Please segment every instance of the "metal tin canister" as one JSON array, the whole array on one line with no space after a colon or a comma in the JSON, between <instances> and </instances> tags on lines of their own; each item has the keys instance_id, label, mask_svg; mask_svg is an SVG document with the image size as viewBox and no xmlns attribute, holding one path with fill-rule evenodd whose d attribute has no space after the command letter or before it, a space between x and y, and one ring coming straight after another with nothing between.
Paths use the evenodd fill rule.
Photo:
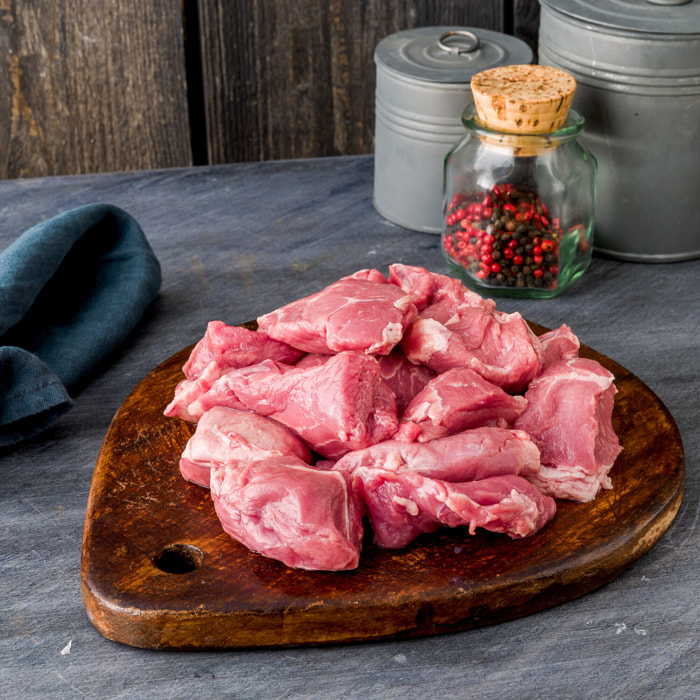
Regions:
<instances>
[{"instance_id":1,"label":"metal tin canister","mask_svg":"<svg viewBox=\"0 0 700 700\"><path fill-rule=\"evenodd\" d=\"M538 62L564 69L575 77L578 85L572 106L586 118L586 130L580 141L595 155L599 166L594 249L615 258L641 262L671 262L700 257L700 222L695 207L700 189L700 0L541 0Z\"/></svg>"},{"instance_id":2,"label":"metal tin canister","mask_svg":"<svg viewBox=\"0 0 700 700\"><path fill-rule=\"evenodd\" d=\"M460 115L471 101L470 78L482 70L502 65L532 63L533 55L529 46L518 38L479 28L439 26L418 28L395 33L381 40L375 50L376 78L374 172L374 206L383 217L405 228L432 233L440 233L443 202L444 160L447 153L465 134Z\"/></svg>"}]
</instances>

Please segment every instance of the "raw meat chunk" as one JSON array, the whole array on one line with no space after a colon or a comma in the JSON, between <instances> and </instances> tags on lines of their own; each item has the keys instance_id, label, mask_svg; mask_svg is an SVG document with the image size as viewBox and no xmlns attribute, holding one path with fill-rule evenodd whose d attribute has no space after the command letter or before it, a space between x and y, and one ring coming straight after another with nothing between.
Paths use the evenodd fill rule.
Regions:
<instances>
[{"instance_id":1,"label":"raw meat chunk","mask_svg":"<svg viewBox=\"0 0 700 700\"><path fill-rule=\"evenodd\" d=\"M308 368L321 365L330 359L333 355L328 354L310 353L306 353L293 365L298 368Z\"/></svg>"},{"instance_id":2,"label":"raw meat chunk","mask_svg":"<svg viewBox=\"0 0 700 700\"><path fill-rule=\"evenodd\" d=\"M400 350L395 349L387 355L377 355L382 378L387 386L391 389L396 397L397 412L400 415L414 396L437 374L428 367L411 363ZM294 366L306 368L324 363L332 356L313 353L305 354Z\"/></svg>"},{"instance_id":3,"label":"raw meat chunk","mask_svg":"<svg viewBox=\"0 0 700 700\"><path fill-rule=\"evenodd\" d=\"M483 427L468 430L424 443L388 440L366 448L348 453L333 465L332 469L350 473L361 467L380 468L391 471L408 471L432 478L452 482L465 482L502 474L530 475L540 470L540 457L538 449L528 434L522 431L492 427Z\"/></svg>"},{"instance_id":4,"label":"raw meat chunk","mask_svg":"<svg viewBox=\"0 0 700 700\"><path fill-rule=\"evenodd\" d=\"M496 476L485 479L463 483L452 483L429 478L413 473L361 467L353 472L353 488L358 491L366 505L369 519L374 531L374 543L383 548L402 548L422 533L432 532L443 526L451 527L468 526L470 535L479 527L493 532L504 533L513 538L527 537L539 531L555 514L557 508L553 499L544 495L532 484L519 476Z\"/></svg>"},{"instance_id":5,"label":"raw meat chunk","mask_svg":"<svg viewBox=\"0 0 700 700\"><path fill-rule=\"evenodd\" d=\"M348 487L345 476L340 473L318 471L298 458L277 456L249 464L240 468L230 468L226 465L215 465L211 471L211 494L217 516L226 532L251 550L280 561L290 567L313 570L341 571L356 568L359 562L363 532L361 504Z\"/></svg>"},{"instance_id":6,"label":"raw meat chunk","mask_svg":"<svg viewBox=\"0 0 700 700\"><path fill-rule=\"evenodd\" d=\"M517 393L524 390L529 382L538 374L541 366L537 339L519 314L486 313L483 309L476 307L462 308L461 317L447 326L432 318L419 318L406 331L400 347L410 361L425 365L439 373L458 367L470 368L492 383L511 393Z\"/></svg>"},{"instance_id":7,"label":"raw meat chunk","mask_svg":"<svg viewBox=\"0 0 700 700\"><path fill-rule=\"evenodd\" d=\"M412 399L402 416L398 438L424 442L472 428L491 425L502 427L510 426L528 403L524 397L510 395L469 368L453 368L435 377Z\"/></svg>"},{"instance_id":8,"label":"raw meat chunk","mask_svg":"<svg viewBox=\"0 0 700 700\"><path fill-rule=\"evenodd\" d=\"M450 330L457 333L466 347L474 353L485 365L490 376L485 377L508 391L517 392L524 390L531 379L537 375L541 368L541 350L539 340L520 313L516 312L508 314L494 310L490 312L486 309L474 307L462 307L457 319L449 321L445 326Z\"/></svg>"},{"instance_id":9,"label":"raw meat chunk","mask_svg":"<svg viewBox=\"0 0 700 700\"><path fill-rule=\"evenodd\" d=\"M204 412L215 405L222 405L233 408L247 411L247 407L230 392L226 396L222 395L225 387L221 387L219 382L218 395L217 400L206 407L200 407L201 398L211 395L214 386L222 375L217 361L213 361L194 379L184 379L177 384L172 399L164 411L164 415L171 417L178 417L191 422L197 422Z\"/></svg>"},{"instance_id":10,"label":"raw meat chunk","mask_svg":"<svg viewBox=\"0 0 700 700\"><path fill-rule=\"evenodd\" d=\"M382 380L378 361L373 357L360 352L347 351L331 356L326 362L309 367L297 367L279 364L269 360L254 366L226 372L212 384L206 392L199 396L189 395L194 400L185 407L178 405L179 415L187 414L197 420L212 407L218 405L238 407L242 405L247 409L274 419L291 429L315 451L327 458L336 459L351 450L365 447L393 436L398 428L395 396Z\"/></svg>"},{"instance_id":11,"label":"raw meat chunk","mask_svg":"<svg viewBox=\"0 0 700 700\"><path fill-rule=\"evenodd\" d=\"M188 379L196 379L212 362L216 362L220 374L227 369L248 366L269 359L292 365L303 353L283 342L271 338L264 333L237 326L230 326L220 321L210 321L207 326L205 334L195 346L183 368L183 372Z\"/></svg>"},{"instance_id":12,"label":"raw meat chunk","mask_svg":"<svg viewBox=\"0 0 700 700\"><path fill-rule=\"evenodd\" d=\"M540 335L539 339L542 351L542 366L543 368L559 361L571 359L578 357L580 348L580 342L569 326L564 324L557 328Z\"/></svg>"},{"instance_id":13,"label":"raw meat chunk","mask_svg":"<svg viewBox=\"0 0 700 700\"><path fill-rule=\"evenodd\" d=\"M377 354L388 354L400 341L405 329L417 316L417 311L409 295L388 281L377 271L365 270L339 280L317 293L293 302L258 318L259 330L270 336L307 352L316 353L334 353L346 350L354 350Z\"/></svg>"},{"instance_id":14,"label":"raw meat chunk","mask_svg":"<svg viewBox=\"0 0 700 700\"><path fill-rule=\"evenodd\" d=\"M529 433L541 451L542 471L528 478L543 491L555 497L587 502L593 499L601 488L612 488L612 483L608 474L622 448L614 431L611 419L616 391L613 375L593 359L577 358L549 365L530 385L525 395L528 401L527 407L513 425Z\"/></svg>"},{"instance_id":15,"label":"raw meat chunk","mask_svg":"<svg viewBox=\"0 0 700 700\"><path fill-rule=\"evenodd\" d=\"M495 302L480 295L464 286L458 279L432 272L420 267L411 266L400 264L389 265L389 281L398 286L411 296L419 312L419 316L425 318L432 318L444 324L456 316L458 309L465 306L481 307L489 311L495 309Z\"/></svg>"},{"instance_id":16,"label":"raw meat chunk","mask_svg":"<svg viewBox=\"0 0 700 700\"><path fill-rule=\"evenodd\" d=\"M397 410L400 416L409 403L418 392L422 390L428 382L436 376L435 372L427 367L411 363L400 350L396 349L388 355L378 356L381 375L384 381L396 396Z\"/></svg>"},{"instance_id":17,"label":"raw meat chunk","mask_svg":"<svg viewBox=\"0 0 700 700\"><path fill-rule=\"evenodd\" d=\"M295 456L309 463L312 458L310 451L303 442L284 426L260 415L247 411L241 411L217 405L205 413L199 421L195 432L188 442L180 460L180 470L183 477L187 480L208 488L210 484L210 468L216 464L226 464L230 467L241 466L273 456Z\"/></svg>"},{"instance_id":18,"label":"raw meat chunk","mask_svg":"<svg viewBox=\"0 0 700 700\"><path fill-rule=\"evenodd\" d=\"M468 289L457 279L430 272L422 268L393 264L389 269L389 279L411 295L419 312L419 319L408 330L400 346L410 360L426 365L440 373L455 367L468 367L510 392L516 393L525 389L528 382L540 371L540 342L519 313L506 314L495 310L495 303Z\"/></svg>"}]
</instances>

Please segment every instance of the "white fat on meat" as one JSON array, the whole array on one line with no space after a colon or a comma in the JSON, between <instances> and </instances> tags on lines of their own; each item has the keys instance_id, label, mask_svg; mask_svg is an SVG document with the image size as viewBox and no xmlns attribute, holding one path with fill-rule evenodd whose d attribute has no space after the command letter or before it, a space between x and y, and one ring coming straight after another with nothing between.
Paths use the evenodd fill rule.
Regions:
<instances>
[{"instance_id":1,"label":"white fat on meat","mask_svg":"<svg viewBox=\"0 0 700 700\"><path fill-rule=\"evenodd\" d=\"M357 468L376 468L397 472L412 472L436 479L452 482L465 482L503 474L529 476L540 471L540 455L537 447L528 434L523 431L494 427L480 427L423 443L388 440L366 448L348 453L332 465L322 466L352 474Z\"/></svg>"},{"instance_id":2,"label":"white fat on meat","mask_svg":"<svg viewBox=\"0 0 700 700\"><path fill-rule=\"evenodd\" d=\"M543 494L527 480L513 475L497 476L464 483L452 483L430 478L411 472L397 472L375 468L361 467L352 473L353 488L362 496L374 534L374 544L384 548L403 548L421 534L432 532L442 527L467 527L470 534L474 534L477 528L508 535L512 538L529 537L543 528L555 516L556 506L554 499Z\"/></svg>"},{"instance_id":3,"label":"white fat on meat","mask_svg":"<svg viewBox=\"0 0 700 700\"><path fill-rule=\"evenodd\" d=\"M238 467L273 456L294 456L306 462L311 462L312 456L307 446L287 428L267 418L248 411L242 411L217 405L205 413L199 421L195 432L188 441L180 459L180 470L184 479L208 488L210 484L210 473L212 466L226 464L229 468Z\"/></svg>"},{"instance_id":4,"label":"white fat on meat","mask_svg":"<svg viewBox=\"0 0 700 700\"><path fill-rule=\"evenodd\" d=\"M576 358L551 364L531 383L525 395L528 401L527 407L513 425L529 433L539 448L543 469L529 478L542 490L555 497L585 502L593 500L600 489L613 488L609 473L622 448L612 426L612 415L616 390L614 376L597 361L585 358Z\"/></svg>"},{"instance_id":5,"label":"white fat on meat","mask_svg":"<svg viewBox=\"0 0 700 700\"><path fill-rule=\"evenodd\" d=\"M316 293L288 304L258 318L258 329L274 338L307 352L316 353L335 353L347 350L352 350L375 354L388 354L401 340L404 330L417 317L417 311L410 296L391 283L379 271L365 270L343 278Z\"/></svg>"},{"instance_id":6,"label":"white fat on meat","mask_svg":"<svg viewBox=\"0 0 700 700\"><path fill-rule=\"evenodd\" d=\"M453 368L433 378L410 402L402 416L398 435L399 439L424 442L472 428L486 426L509 427L522 412L528 401L522 396L509 394L471 369L465 368Z\"/></svg>"},{"instance_id":7,"label":"white fat on meat","mask_svg":"<svg viewBox=\"0 0 700 700\"><path fill-rule=\"evenodd\" d=\"M349 489L345 476L339 473L318 471L295 457L272 457L237 468L230 468L226 465L215 465L211 471L211 494L216 513L225 532L251 550L281 562L289 567L310 570L339 571L357 568L359 562L363 532L361 503Z\"/></svg>"}]
</instances>

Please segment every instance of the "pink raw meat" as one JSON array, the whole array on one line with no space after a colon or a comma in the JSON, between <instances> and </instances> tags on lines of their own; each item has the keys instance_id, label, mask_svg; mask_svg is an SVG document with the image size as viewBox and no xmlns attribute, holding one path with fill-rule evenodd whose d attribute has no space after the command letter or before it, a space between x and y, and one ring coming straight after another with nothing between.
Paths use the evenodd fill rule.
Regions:
<instances>
[{"instance_id":1,"label":"pink raw meat","mask_svg":"<svg viewBox=\"0 0 700 700\"><path fill-rule=\"evenodd\" d=\"M384 381L395 394L397 405L397 410L400 416L413 397L432 379L436 376L435 372L427 367L411 363L400 350L396 349L389 354L378 357L382 377Z\"/></svg>"},{"instance_id":2,"label":"pink raw meat","mask_svg":"<svg viewBox=\"0 0 700 700\"><path fill-rule=\"evenodd\" d=\"M456 367L468 367L489 381L511 393L522 392L541 369L537 339L519 314L486 313L483 309L476 307L463 308L461 318L448 326L430 318L420 318L407 329L400 346L410 361L425 365L440 373Z\"/></svg>"},{"instance_id":3,"label":"pink raw meat","mask_svg":"<svg viewBox=\"0 0 700 700\"><path fill-rule=\"evenodd\" d=\"M402 416L398 438L424 442L472 428L491 425L501 427L509 427L525 408L527 402L524 397L510 395L472 370L465 368L455 368L446 371L433 379L412 399Z\"/></svg>"},{"instance_id":4,"label":"pink raw meat","mask_svg":"<svg viewBox=\"0 0 700 700\"><path fill-rule=\"evenodd\" d=\"M294 366L298 368L308 368L321 365L330 359L333 356L329 354L311 353L306 353L298 361L294 363Z\"/></svg>"},{"instance_id":5,"label":"pink raw meat","mask_svg":"<svg viewBox=\"0 0 700 700\"><path fill-rule=\"evenodd\" d=\"M451 527L468 526L470 534L474 534L477 527L518 538L530 536L540 530L556 514L555 500L544 495L531 483L519 476L507 475L463 483L452 483L428 478L411 472L396 472L375 468L362 467L353 472L353 486L364 500L373 530L375 545L386 548L401 548L407 545L420 534L434 531L444 526Z\"/></svg>"},{"instance_id":6,"label":"pink raw meat","mask_svg":"<svg viewBox=\"0 0 700 700\"><path fill-rule=\"evenodd\" d=\"M540 342L519 313L506 314L495 309L495 303L466 288L459 280L427 271L422 268L396 264L389 267L389 280L411 295L419 312L419 320L410 327L404 337L401 347L411 361L426 365L440 373L455 367L468 367L510 392L516 393L525 389L528 383L540 370Z\"/></svg>"},{"instance_id":7,"label":"pink raw meat","mask_svg":"<svg viewBox=\"0 0 700 700\"><path fill-rule=\"evenodd\" d=\"M542 366L543 368L559 361L571 359L578 357L580 348L580 341L568 325L564 324L557 328L540 335L539 339L542 351Z\"/></svg>"},{"instance_id":8,"label":"pink raw meat","mask_svg":"<svg viewBox=\"0 0 700 700\"><path fill-rule=\"evenodd\" d=\"M194 379L185 379L179 382L175 388L174 395L164 411L164 415L171 417L178 417L191 422L197 422L206 410L216 405L223 405L234 409L247 410L246 406L231 392L224 396L225 387L219 381L222 375L217 361L213 361ZM218 390L217 400L204 408L200 404L202 398L212 395L214 385L218 385Z\"/></svg>"},{"instance_id":9,"label":"pink raw meat","mask_svg":"<svg viewBox=\"0 0 700 700\"><path fill-rule=\"evenodd\" d=\"M349 488L345 476L337 472L325 472L314 469L298 458L277 456L236 468L220 465L211 468L211 494L216 513L225 532L250 549L294 568L313 570L338 571L356 568L359 562L363 533L361 504Z\"/></svg>"},{"instance_id":10,"label":"pink raw meat","mask_svg":"<svg viewBox=\"0 0 700 700\"><path fill-rule=\"evenodd\" d=\"M528 434L522 431L493 427L483 427L469 430L423 443L388 440L366 448L348 453L333 465L332 469L350 473L359 468L380 468L391 471L408 471L432 478L452 482L465 482L502 474L529 475L539 472L540 466L540 457L538 449Z\"/></svg>"},{"instance_id":11,"label":"pink raw meat","mask_svg":"<svg viewBox=\"0 0 700 700\"><path fill-rule=\"evenodd\" d=\"M271 338L262 332L258 332L239 326L230 326L220 321L210 321L207 326L205 334L195 346L183 368L183 372L188 379L196 379L212 362L216 362L220 373L231 368L237 368L256 364L266 359L271 359L281 363L293 364L303 353L285 343Z\"/></svg>"},{"instance_id":12,"label":"pink raw meat","mask_svg":"<svg viewBox=\"0 0 700 700\"><path fill-rule=\"evenodd\" d=\"M429 271L421 267L411 266L400 264L389 265L389 281L398 286L411 296L422 318L433 318L442 323L446 323L455 316L457 310L464 306L470 306L481 307L490 311L494 309L495 301L483 297L463 285L458 279Z\"/></svg>"},{"instance_id":13,"label":"pink raw meat","mask_svg":"<svg viewBox=\"0 0 700 700\"><path fill-rule=\"evenodd\" d=\"M363 270L350 276L344 277L317 293L295 301L258 318L259 330L270 336L307 352L316 353L332 353L348 350L354 350L377 354L388 354L399 342L406 327L416 318L417 312L410 296L391 283L377 270Z\"/></svg>"},{"instance_id":14,"label":"pink raw meat","mask_svg":"<svg viewBox=\"0 0 700 700\"><path fill-rule=\"evenodd\" d=\"M528 401L527 407L513 425L529 433L541 451L542 470L529 478L543 491L555 497L587 502L593 499L601 488L613 488L608 474L622 448L614 431L611 420L616 390L613 375L593 359L576 358L551 364L530 385L525 395Z\"/></svg>"},{"instance_id":15,"label":"pink raw meat","mask_svg":"<svg viewBox=\"0 0 700 700\"><path fill-rule=\"evenodd\" d=\"M387 355L377 355L382 378L387 386L391 389L396 397L397 412L400 415L414 396L437 374L428 367L411 363L400 350L395 349ZM294 365L298 368L307 368L325 363L332 355L310 353L305 355Z\"/></svg>"},{"instance_id":16,"label":"pink raw meat","mask_svg":"<svg viewBox=\"0 0 700 700\"><path fill-rule=\"evenodd\" d=\"M236 408L242 405L247 409L274 419L290 428L312 448L324 457L336 459L351 450L365 447L393 436L398 428L395 396L382 380L378 361L373 357L360 352L347 351L331 356L326 362L309 367L294 367L267 360L254 366L226 372L203 394L196 397L191 393L192 402L186 406L179 406L180 415L185 413L197 420L213 406L222 405Z\"/></svg>"},{"instance_id":17,"label":"pink raw meat","mask_svg":"<svg viewBox=\"0 0 700 700\"><path fill-rule=\"evenodd\" d=\"M216 464L226 464L230 467L241 466L273 456L295 456L309 463L312 458L310 451L303 442L282 425L270 419L248 411L242 411L217 405L205 413L199 421L195 432L186 445L180 460L180 470L183 477L187 480L208 488L210 484L210 468Z\"/></svg>"}]
</instances>

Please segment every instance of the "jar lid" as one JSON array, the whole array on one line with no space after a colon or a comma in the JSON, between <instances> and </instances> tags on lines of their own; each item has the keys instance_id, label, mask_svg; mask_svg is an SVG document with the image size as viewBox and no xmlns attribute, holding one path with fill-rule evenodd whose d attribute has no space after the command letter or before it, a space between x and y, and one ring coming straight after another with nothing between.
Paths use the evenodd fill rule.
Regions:
<instances>
[{"instance_id":1,"label":"jar lid","mask_svg":"<svg viewBox=\"0 0 700 700\"><path fill-rule=\"evenodd\" d=\"M510 133L541 134L556 131L564 124L576 89L576 82L573 76L563 70L549 66L528 64L501 66L483 71L472 77L471 87L478 116L485 125L493 129Z\"/></svg>"},{"instance_id":2,"label":"jar lid","mask_svg":"<svg viewBox=\"0 0 700 700\"><path fill-rule=\"evenodd\" d=\"M388 36L380 41L374 52L375 63L402 76L421 81L441 83L469 84L472 76L485 69L501 65L529 63L534 58L530 47L520 39L497 32L478 28L438 26L406 30Z\"/></svg>"},{"instance_id":3,"label":"jar lid","mask_svg":"<svg viewBox=\"0 0 700 700\"><path fill-rule=\"evenodd\" d=\"M553 11L587 23L592 23L613 30L622 30L643 32L655 34L693 34L700 33L700 2L696 0L540 0L541 4Z\"/></svg>"}]
</instances>

